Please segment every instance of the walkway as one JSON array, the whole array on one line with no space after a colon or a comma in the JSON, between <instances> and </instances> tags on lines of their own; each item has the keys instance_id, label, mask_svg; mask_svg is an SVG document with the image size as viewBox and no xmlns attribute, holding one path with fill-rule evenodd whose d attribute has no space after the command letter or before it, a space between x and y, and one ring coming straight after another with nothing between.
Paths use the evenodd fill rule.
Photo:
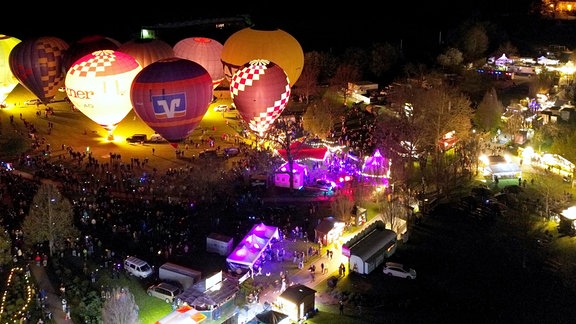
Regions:
<instances>
[{"instance_id":1,"label":"walkway","mask_svg":"<svg viewBox=\"0 0 576 324\"><path fill-rule=\"evenodd\" d=\"M45 323L55 323L70 324L74 322L71 320L67 320L65 312L63 311L62 302L61 298L58 295L49 279L44 266L38 265L34 262L30 262L29 267L39 290L40 291L44 290L46 292L47 306L51 313L52 322L48 319L45 320Z\"/></svg>"}]
</instances>

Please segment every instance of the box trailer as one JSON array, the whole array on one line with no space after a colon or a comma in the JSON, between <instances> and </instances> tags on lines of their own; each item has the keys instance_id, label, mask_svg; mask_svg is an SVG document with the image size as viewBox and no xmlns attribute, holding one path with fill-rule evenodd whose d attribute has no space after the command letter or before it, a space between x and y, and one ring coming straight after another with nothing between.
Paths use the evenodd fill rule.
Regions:
<instances>
[{"instance_id":1,"label":"box trailer","mask_svg":"<svg viewBox=\"0 0 576 324\"><path fill-rule=\"evenodd\" d=\"M168 262L159 267L159 280L164 281L175 282L180 284L184 290L190 287L196 283L201 280L201 272L187 267L172 263Z\"/></svg>"}]
</instances>

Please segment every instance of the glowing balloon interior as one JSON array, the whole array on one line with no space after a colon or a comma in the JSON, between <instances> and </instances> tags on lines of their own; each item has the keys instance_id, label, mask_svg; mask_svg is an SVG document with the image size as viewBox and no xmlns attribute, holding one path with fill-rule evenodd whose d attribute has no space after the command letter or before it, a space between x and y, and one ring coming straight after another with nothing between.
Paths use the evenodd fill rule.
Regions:
<instances>
[{"instance_id":1,"label":"glowing balloon interior","mask_svg":"<svg viewBox=\"0 0 576 324\"><path fill-rule=\"evenodd\" d=\"M177 143L185 139L198 125L206 113L213 96L212 80L207 70L198 63L185 59L173 57L152 63L144 68L135 78L131 90L131 97L135 113L150 127L176 147Z\"/></svg>"},{"instance_id":2,"label":"glowing balloon interior","mask_svg":"<svg viewBox=\"0 0 576 324\"><path fill-rule=\"evenodd\" d=\"M262 136L282 113L286 106L290 97L290 83L288 77L282 68L278 65L267 60L260 59L253 60L246 64L237 71L232 78L230 86L231 97L241 116L247 123L252 130Z\"/></svg>"},{"instance_id":3,"label":"glowing balloon interior","mask_svg":"<svg viewBox=\"0 0 576 324\"><path fill-rule=\"evenodd\" d=\"M9 65L9 56L12 49L22 41L17 38L1 34L0 35L0 103L3 103L4 101L12 91L18 84L19 82L12 72Z\"/></svg>"},{"instance_id":4,"label":"glowing balloon interior","mask_svg":"<svg viewBox=\"0 0 576 324\"><path fill-rule=\"evenodd\" d=\"M67 96L74 105L83 113L92 120L105 128L109 133L109 138L112 138L112 132L132 108L130 97L130 88L135 76L143 69L133 56L117 51L109 50L101 50L84 56L75 62L69 70L65 78Z\"/></svg>"}]
</instances>

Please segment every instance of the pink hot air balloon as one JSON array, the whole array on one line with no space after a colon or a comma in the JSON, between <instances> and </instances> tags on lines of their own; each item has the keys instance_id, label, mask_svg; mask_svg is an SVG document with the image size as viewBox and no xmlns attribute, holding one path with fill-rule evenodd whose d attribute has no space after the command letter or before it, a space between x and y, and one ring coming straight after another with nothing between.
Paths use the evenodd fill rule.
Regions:
<instances>
[{"instance_id":1,"label":"pink hot air balloon","mask_svg":"<svg viewBox=\"0 0 576 324\"><path fill-rule=\"evenodd\" d=\"M290 97L290 83L286 74L280 66L267 60L257 59L245 64L233 75L230 86L231 97L241 116L248 124L250 128L261 136L267 131L270 126L283 111L287 104Z\"/></svg>"},{"instance_id":2,"label":"pink hot air balloon","mask_svg":"<svg viewBox=\"0 0 576 324\"><path fill-rule=\"evenodd\" d=\"M82 57L95 51L102 50L117 50L121 44L117 40L99 35L91 35L82 38L72 43L68 49L64 54L63 61L63 70L65 75L68 70L76 61Z\"/></svg>"},{"instance_id":3,"label":"pink hot air balloon","mask_svg":"<svg viewBox=\"0 0 576 324\"><path fill-rule=\"evenodd\" d=\"M189 37L181 40L173 46L175 56L196 62L203 66L209 73L212 79L214 89L216 89L225 78L221 56L223 45L217 41L213 39L202 37Z\"/></svg>"},{"instance_id":4,"label":"pink hot air balloon","mask_svg":"<svg viewBox=\"0 0 576 324\"><path fill-rule=\"evenodd\" d=\"M4 101L12 91L18 84L18 81L12 72L9 65L9 56L12 49L22 40L6 35L0 34L0 104L4 102Z\"/></svg>"},{"instance_id":5,"label":"pink hot air balloon","mask_svg":"<svg viewBox=\"0 0 576 324\"><path fill-rule=\"evenodd\" d=\"M138 61L143 68L156 61L166 58L175 57L173 48L167 43L158 39L138 39L129 41L121 45L117 50L130 55Z\"/></svg>"},{"instance_id":6,"label":"pink hot air balloon","mask_svg":"<svg viewBox=\"0 0 576 324\"><path fill-rule=\"evenodd\" d=\"M101 50L84 56L75 62L68 71L65 81L67 95L71 102L84 114L92 120L105 128L109 133L108 138L113 139L112 132L132 108L130 97L130 88L135 76L143 69L133 56L118 51L108 50Z\"/></svg>"},{"instance_id":7,"label":"pink hot air balloon","mask_svg":"<svg viewBox=\"0 0 576 324\"><path fill-rule=\"evenodd\" d=\"M146 67L135 77L131 89L131 98L135 113L150 127L171 143L175 147L191 133L198 125L207 111L213 95L212 80L208 72L198 63L185 59L173 57L152 63Z\"/></svg>"},{"instance_id":8,"label":"pink hot air balloon","mask_svg":"<svg viewBox=\"0 0 576 324\"><path fill-rule=\"evenodd\" d=\"M65 77L62 68L62 59L65 51L70 47L64 40L56 37L39 37L26 40L19 43L12 49L9 58L10 69L19 82L23 86L32 93L45 104L57 94L58 88L62 86Z\"/></svg>"}]
</instances>

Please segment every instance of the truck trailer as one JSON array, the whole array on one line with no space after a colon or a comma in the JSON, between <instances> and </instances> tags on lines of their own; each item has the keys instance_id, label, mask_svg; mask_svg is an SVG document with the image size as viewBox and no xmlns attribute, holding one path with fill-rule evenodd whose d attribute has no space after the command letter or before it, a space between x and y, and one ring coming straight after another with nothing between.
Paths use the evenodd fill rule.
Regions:
<instances>
[{"instance_id":1,"label":"truck trailer","mask_svg":"<svg viewBox=\"0 0 576 324\"><path fill-rule=\"evenodd\" d=\"M201 277L201 272L184 266L168 262L167 262L159 267L159 279L162 281L175 282L180 284L184 290L190 287L194 284L200 281Z\"/></svg>"}]
</instances>

